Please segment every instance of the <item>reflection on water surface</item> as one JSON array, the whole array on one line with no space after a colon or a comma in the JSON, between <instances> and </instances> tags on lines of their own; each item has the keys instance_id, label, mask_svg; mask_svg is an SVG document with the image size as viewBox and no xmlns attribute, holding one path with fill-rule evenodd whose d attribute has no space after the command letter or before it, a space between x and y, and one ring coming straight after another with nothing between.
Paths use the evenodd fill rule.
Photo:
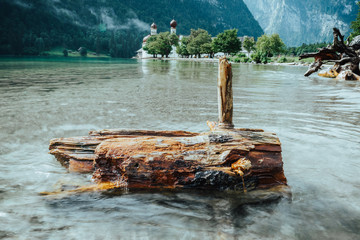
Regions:
<instances>
[{"instance_id":1,"label":"reflection on water surface","mask_svg":"<svg viewBox=\"0 0 360 240\"><path fill-rule=\"evenodd\" d=\"M51 191L60 187L89 184L91 176L68 173L48 152L48 143L51 138L84 135L90 130L110 128L157 129L197 131L207 131L206 121L217 119L216 79L218 67L213 63L164 61L108 60L81 60L1 59L0 67L0 237L54 239L201 239L358 239L360 232L360 179L358 175L360 168L360 82L343 82L316 77L306 78L302 76L306 69L301 67L234 65L234 122L237 127L260 128L277 133L282 143L285 173L292 190L291 201L287 198L269 202L250 201L251 197L228 193L190 192L115 192L75 194L63 197L45 197L37 194L42 191Z\"/></svg>"}]
</instances>

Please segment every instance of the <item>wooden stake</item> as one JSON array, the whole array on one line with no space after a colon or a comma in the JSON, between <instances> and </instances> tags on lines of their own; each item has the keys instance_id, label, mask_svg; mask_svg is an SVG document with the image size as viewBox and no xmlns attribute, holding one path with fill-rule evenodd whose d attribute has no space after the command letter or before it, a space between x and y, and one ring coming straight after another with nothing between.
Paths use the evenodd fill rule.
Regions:
<instances>
[{"instance_id":1,"label":"wooden stake","mask_svg":"<svg viewBox=\"0 0 360 240\"><path fill-rule=\"evenodd\" d=\"M218 85L218 102L219 120L219 124L218 128L227 129L231 129L235 127L232 122L233 110L233 104L232 81L232 67L226 58L227 57L223 57L219 59Z\"/></svg>"}]
</instances>

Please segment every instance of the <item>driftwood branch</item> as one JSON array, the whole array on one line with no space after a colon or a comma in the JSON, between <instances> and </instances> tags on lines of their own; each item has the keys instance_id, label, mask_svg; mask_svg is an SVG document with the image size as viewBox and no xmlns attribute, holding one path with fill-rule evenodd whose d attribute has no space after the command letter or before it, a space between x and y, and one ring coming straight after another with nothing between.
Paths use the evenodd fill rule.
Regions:
<instances>
[{"instance_id":1,"label":"driftwood branch","mask_svg":"<svg viewBox=\"0 0 360 240\"><path fill-rule=\"evenodd\" d=\"M308 71L303 75L307 77L308 76L309 76L313 73L318 71L321 67L323 63L319 58L318 60L313 63L310 65Z\"/></svg>"},{"instance_id":2,"label":"driftwood branch","mask_svg":"<svg viewBox=\"0 0 360 240\"><path fill-rule=\"evenodd\" d=\"M324 61L331 62L335 62L334 66L325 72L319 73L320 76L329 77L347 80L351 79L352 80L357 79L357 77L360 73L359 66L360 61L360 57L357 51L360 47L360 37L354 39L348 46L344 41L344 37L341 33L338 28L333 28L333 44L327 47L319 49L318 52L304 54L300 55L299 60L312 57L316 60L310 65L308 71L303 75L308 76L314 73L319 71L324 62ZM342 73L346 70L346 74Z\"/></svg>"},{"instance_id":3,"label":"driftwood branch","mask_svg":"<svg viewBox=\"0 0 360 240\"><path fill-rule=\"evenodd\" d=\"M337 52L332 49L324 48L320 48L318 52L314 53L307 53L299 56L300 61L302 59L314 57L316 59L321 59L321 61L328 60L339 60L341 59L340 54L337 53Z\"/></svg>"}]
</instances>

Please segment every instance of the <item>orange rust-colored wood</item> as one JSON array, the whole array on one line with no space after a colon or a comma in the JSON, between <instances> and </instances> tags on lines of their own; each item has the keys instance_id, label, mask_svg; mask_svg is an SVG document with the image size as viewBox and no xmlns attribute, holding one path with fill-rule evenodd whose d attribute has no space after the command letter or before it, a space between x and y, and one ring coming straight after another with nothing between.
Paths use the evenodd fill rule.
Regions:
<instances>
[{"instance_id":1,"label":"orange rust-colored wood","mask_svg":"<svg viewBox=\"0 0 360 240\"><path fill-rule=\"evenodd\" d=\"M50 145L50 153L54 154L60 161L72 171L88 172L94 164L93 178L96 182L105 186L135 188L198 188L224 190L228 189L235 190L248 190L268 188L280 185L286 185L286 179L283 172L283 164L281 156L281 145L276 135L259 130L241 129L221 130L217 129L206 133L193 133L178 131L115 130L106 130L95 132L90 132L90 136L82 137L52 139Z\"/></svg>"},{"instance_id":2,"label":"orange rust-colored wood","mask_svg":"<svg viewBox=\"0 0 360 240\"><path fill-rule=\"evenodd\" d=\"M72 172L86 173L90 173L94 171L94 163L93 161L89 161L70 159L69 162L69 171Z\"/></svg>"}]
</instances>

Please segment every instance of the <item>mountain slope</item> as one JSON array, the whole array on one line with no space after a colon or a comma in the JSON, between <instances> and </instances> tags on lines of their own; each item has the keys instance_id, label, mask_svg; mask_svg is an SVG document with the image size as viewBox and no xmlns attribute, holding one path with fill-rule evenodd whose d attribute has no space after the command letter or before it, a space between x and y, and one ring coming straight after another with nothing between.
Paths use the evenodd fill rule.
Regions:
<instances>
[{"instance_id":1,"label":"mountain slope","mask_svg":"<svg viewBox=\"0 0 360 240\"><path fill-rule=\"evenodd\" d=\"M76 49L82 46L105 53L112 52L112 55L119 57L128 57L133 56L135 52L141 45L142 39L150 30L150 25L154 20L158 26L158 31L169 31L169 23L173 17L178 21L177 34L190 35L190 28L202 28L207 30L214 36L226 29L235 28L239 29L238 35L260 36L263 32L259 24L254 18L242 0L154 0L150 1L144 0L79 0L75 1L67 0L0 0L0 31L5 34L0 34L0 54L35 54L43 49L49 49L57 46L61 46L72 49Z\"/></svg>"},{"instance_id":2,"label":"mountain slope","mask_svg":"<svg viewBox=\"0 0 360 240\"><path fill-rule=\"evenodd\" d=\"M354 0L309 0L305 1L295 0L244 0L252 13L267 34L278 33L287 45L292 46L297 46L303 43L310 43L327 41L331 41L332 35L332 28L335 27L339 28L343 34L347 35L350 30L350 24L356 17L358 9Z\"/></svg>"}]
</instances>

